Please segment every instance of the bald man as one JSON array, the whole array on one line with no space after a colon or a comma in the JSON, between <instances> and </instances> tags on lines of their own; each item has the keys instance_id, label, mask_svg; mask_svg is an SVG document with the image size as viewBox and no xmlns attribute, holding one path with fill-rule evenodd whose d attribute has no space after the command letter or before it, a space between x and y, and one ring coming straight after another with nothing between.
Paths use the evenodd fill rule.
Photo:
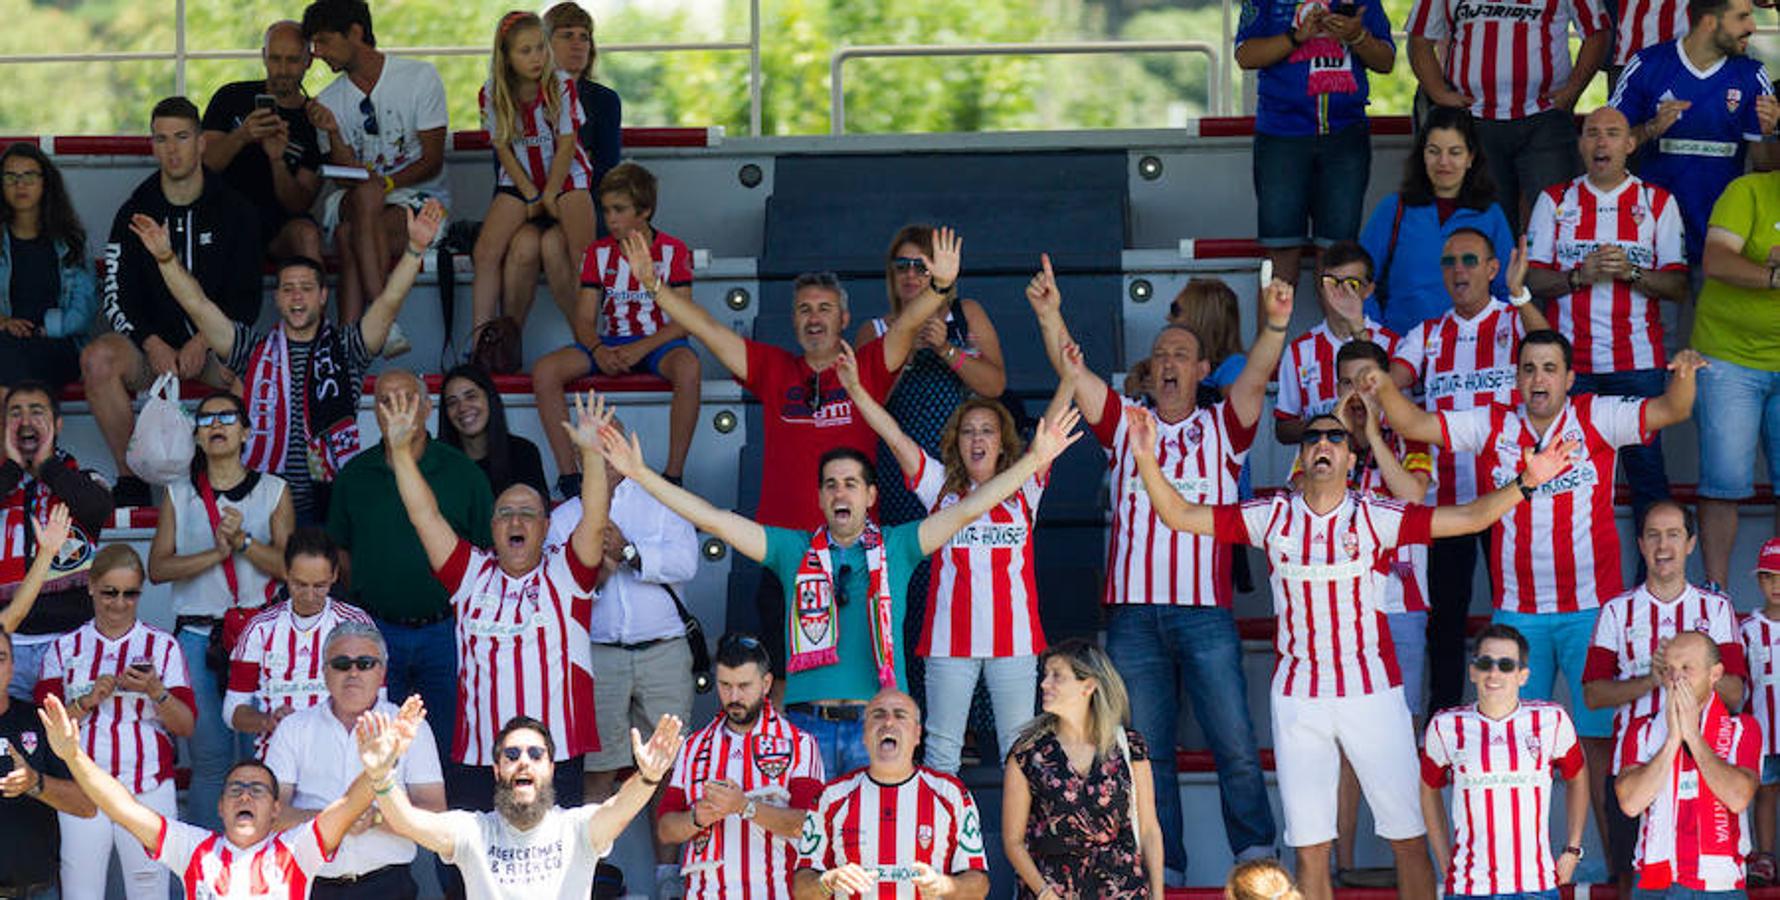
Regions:
<instances>
[{"instance_id":1,"label":"bald man","mask_svg":"<svg viewBox=\"0 0 1780 900\"><path fill-rule=\"evenodd\" d=\"M1713 688L1725 672L1716 642L1700 631L1678 633L1664 655L1670 682L1662 713L1636 722L1622 740L1615 790L1626 814L1643 816L1636 865L1639 897L1697 897L1703 893L1744 891L1744 859L1749 849L1747 810L1758 788L1762 741L1754 717L1729 713Z\"/></svg>"},{"instance_id":2,"label":"bald man","mask_svg":"<svg viewBox=\"0 0 1780 900\"><path fill-rule=\"evenodd\" d=\"M450 747L455 728L457 670L453 620L448 591L435 579L426 552L402 502L390 462L391 445L387 438L350 460L337 475L326 528L347 554L345 570L352 603L372 614L389 647L387 681L390 696L421 695L429 711L427 719L439 747ZM420 379L403 369L387 369L374 385L379 431L387 435L386 407L396 401L414 403L419 424L401 444L417 461L420 474L435 497L440 516L457 535L478 546L490 546L494 499L487 479L471 460L455 449L431 438L424 426L431 412L431 401Z\"/></svg>"},{"instance_id":3,"label":"bald man","mask_svg":"<svg viewBox=\"0 0 1780 900\"><path fill-rule=\"evenodd\" d=\"M1527 232L1529 267L1527 285L1537 299L1548 301L1550 323L1573 344L1577 391L1612 396L1655 397L1665 390L1665 356L1660 301L1685 302L1690 294L1681 205L1667 190L1631 175L1626 162L1638 145L1624 114L1610 105L1588 114L1578 141L1586 172L1571 181L1546 187L1535 204ZM1635 522L1650 504L1669 495L1659 436L1648 443L1622 448L1619 459L1632 489Z\"/></svg>"},{"instance_id":4,"label":"bald man","mask_svg":"<svg viewBox=\"0 0 1780 900\"><path fill-rule=\"evenodd\" d=\"M885 688L866 705L863 733L870 764L830 782L805 820L793 886L795 900L822 900L834 896L893 896L903 900L940 896L952 900L982 900L990 888L979 812L969 792L957 778L914 764L914 756L922 735L920 711L913 698L899 690ZM879 833L886 828L897 830L893 838Z\"/></svg>"},{"instance_id":5,"label":"bald man","mask_svg":"<svg viewBox=\"0 0 1780 900\"><path fill-rule=\"evenodd\" d=\"M272 258L299 256L317 260L323 257L320 229L309 213L321 185L319 168L325 161L314 127L307 114L302 82L312 60L298 22L286 20L273 23L265 32L262 49L265 79L230 83L215 91L201 121L205 139L204 165L220 173L227 183L252 203L259 215L261 237Z\"/></svg>"}]
</instances>

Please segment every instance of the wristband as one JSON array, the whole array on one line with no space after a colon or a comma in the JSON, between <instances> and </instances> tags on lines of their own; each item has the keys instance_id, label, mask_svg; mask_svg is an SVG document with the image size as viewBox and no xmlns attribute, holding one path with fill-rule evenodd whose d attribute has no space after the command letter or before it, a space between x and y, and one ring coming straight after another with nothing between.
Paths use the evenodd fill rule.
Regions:
<instances>
[{"instance_id":1,"label":"wristband","mask_svg":"<svg viewBox=\"0 0 1780 900\"><path fill-rule=\"evenodd\" d=\"M164 688L159 697L156 697L153 702L157 706L164 704L171 697L170 692Z\"/></svg>"},{"instance_id":2,"label":"wristband","mask_svg":"<svg viewBox=\"0 0 1780 900\"><path fill-rule=\"evenodd\" d=\"M1524 499L1529 501L1533 499L1535 492L1535 488L1527 486L1524 480L1524 472L1517 474L1514 482Z\"/></svg>"},{"instance_id":3,"label":"wristband","mask_svg":"<svg viewBox=\"0 0 1780 900\"><path fill-rule=\"evenodd\" d=\"M1510 296L1508 299L1509 304L1516 308L1523 307L1532 301L1533 298L1530 290L1523 285L1519 293Z\"/></svg>"},{"instance_id":4,"label":"wristband","mask_svg":"<svg viewBox=\"0 0 1780 900\"><path fill-rule=\"evenodd\" d=\"M955 345L949 348L947 356L949 367L954 372L960 372L965 360L965 356Z\"/></svg>"},{"instance_id":5,"label":"wristband","mask_svg":"<svg viewBox=\"0 0 1780 900\"><path fill-rule=\"evenodd\" d=\"M420 258L424 256L424 250L417 250L412 245L408 245L405 250L406 255L416 258Z\"/></svg>"},{"instance_id":6,"label":"wristband","mask_svg":"<svg viewBox=\"0 0 1780 900\"><path fill-rule=\"evenodd\" d=\"M45 775L41 772L35 772L36 777L32 787L28 789L24 792L24 796L35 798L41 796L45 787Z\"/></svg>"},{"instance_id":7,"label":"wristband","mask_svg":"<svg viewBox=\"0 0 1780 900\"><path fill-rule=\"evenodd\" d=\"M1582 282L1581 277L1582 273L1580 267L1570 270L1568 277L1568 286L1573 291L1579 290Z\"/></svg>"},{"instance_id":8,"label":"wristband","mask_svg":"<svg viewBox=\"0 0 1780 900\"><path fill-rule=\"evenodd\" d=\"M385 776L383 780L371 786L375 795L382 796L389 794L394 788L397 782L393 772Z\"/></svg>"},{"instance_id":9,"label":"wristband","mask_svg":"<svg viewBox=\"0 0 1780 900\"><path fill-rule=\"evenodd\" d=\"M157 256L153 258L158 265L165 265L175 261L177 255L170 251L165 257Z\"/></svg>"},{"instance_id":10,"label":"wristband","mask_svg":"<svg viewBox=\"0 0 1780 900\"><path fill-rule=\"evenodd\" d=\"M383 189L385 194L391 193L396 187L392 177L388 175L382 175Z\"/></svg>"},{"instance_id":11,"label":"wristband","mask_svg":"<svg viewBox=\"0 0 1780 900\"><path fill-rule=\"evenodd\" d=\"M661 777L651 779L644 775L639 768L637 774L640 781L645 785L652 787L658 786L661 782Z\"/></svg>"},{"instance_id":12,"label":"wristband","mask_svg":"<svg viewBox=\"0 0 1780 900\"><path fill-rule=\"evenodd\" d=\"M943 295L951 292L955 286L955 282L942 286L936 280L930 282L931 289L937 294Z\"/></svg>"},{"instance_id":13,"label":"wristband","mask_svg":"<svg viewBox=\"0 0 1780 900\"><path fill-rule=\"evenodd\" d=\"M1286 34L1291 46L1294 50L1298 48L1302 45L1302 41L1298 37L1295 29L1287 30Z\"/></svg>"}]
</instances>

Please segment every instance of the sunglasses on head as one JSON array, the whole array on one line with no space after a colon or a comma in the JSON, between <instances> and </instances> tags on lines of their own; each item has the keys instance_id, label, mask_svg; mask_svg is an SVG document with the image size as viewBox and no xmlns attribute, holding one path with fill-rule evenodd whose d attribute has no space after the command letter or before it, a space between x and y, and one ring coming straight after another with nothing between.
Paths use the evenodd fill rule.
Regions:
<instances>
[{"instance_id":1,"label":"sunglasses on head","mask_svg":"<svg viewBox=\"0 0 1780 900\"><path fill-rule=\"evenodd\" d=\"M233 411L224 412L200 412L194 416L194 422L197 427L209 427L218 425L229 426L235 425L239 420L238 412Z\"/></svg>"},{"instance_id":2,"label":"sunglasses on head","mask_svg":"<svg viewBox=\"0 0 1780 900\"><path fill-rule=\"evenodd\" d=\"M101 588L98 593L102 596L108 599L115 599L121 596L127 599L134 600L139 599L143 593L143 590L139 588L131 589L123 589L112 587Z\"/></svg>"},{"instance_id":3,"label":"sunglasses on head","mask_svg":"<svg viewBox=\"0 0 1780 900\"><path fill-rule=\"evenodd\" d=\"M1521 664L1518 659L1511 657L1497 658L1479 654L1473 657L1471 667L1481 672L1487 672L1493 667L1498 671L1504 673L1512 673L1519 669Z\"/></svg>"},{"instance_id":4,"label":"sunglasses on head","mask_svg":"<svg viewBox=\"0 0 1780 900\"><path fill-rule=\"evenodd\" d=\"M748 650L753 650L763 646L760 640L750 634L741 633L737 634L726 634L720 639L719 648L739 647Z\"/></svg>"},{"instance_id":5,"label":"sunglasses on head","mask_svg":"<svg viewBox=\"0 0 1780 900\"><path fill-rule=\"evenodd\" d=\"M530 745L525 747L509 746L500 749L501 756L509 762L516 762L520 760L522 754L535 762L546 759L547 751L543 746L535 745Z\"/></svg>"},{"instance_id":6,"label":"sunglasses on head","mask_svg":"<svg viewBox=\"0 0 1780 900\"><path fill-rule=\"evenodd\" d=\"M327 664L337 672L346 672L355 667L360 671L370 671L381 664L381 659L369 655L354 657L342 655L331 658Z\"/></svg>"},{"instance_id":7,"label":"sunglasses on head","mask_svg":"<svg viewBox=\"0 0 1780 900\"><path fill-rule=\"evenodd\" d=\"M1465 253L1456 255L1443 255L1440 259L1441 266L1448 269L1461 265L1466 268L1476 268L1482 264L1483 258L1477 253Z\"/></svg>"},{"instance_id":8,"label":"sunglasses on head","mask_svg":"<svg viewBox=\"0 0 1780 900\"><path fill-rule=\"evenodd\" d=\"M927 274L927 266L923 259L916 257L896 257L892 259L892 267L898 271L912 271L922 274Z\"/></svg>"},{"instance_id":9,"label":"sunglasses on head","mask_svg":"<svg viewBox=\"0 0 1780 900\"><path fill-rule=\"evenodd\" d=\"M1340 445L1345 443L1349 436L1348 431L1341 429L1306 429L1301 434L1300 442L1301 446L1313 446L1322 441L1327 440L1330 444Z\"/></svg>"}]
</instances>

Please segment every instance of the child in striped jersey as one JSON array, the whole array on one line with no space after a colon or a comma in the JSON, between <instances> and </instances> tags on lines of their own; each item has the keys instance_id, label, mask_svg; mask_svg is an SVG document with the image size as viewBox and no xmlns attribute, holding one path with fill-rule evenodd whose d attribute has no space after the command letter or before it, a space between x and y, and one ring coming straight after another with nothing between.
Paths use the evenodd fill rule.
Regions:
<instances>
[{"instance_id":1,"label":"child in striped jersey","mask_svg":"<svg viewBox=\"0 0 1780 900\"><path fill-rule=\"evenodd\" d=\"M1761 548L1755 573L1765 603L1762 608L1744 616L1741 623L1741 635L1749 668L1749 710L1760 726L1763 755L1754 813L1755 844L1757 852L1752 853L1748 862L1748 887L1767 887L1776 883L1776 799L1780 797L1780 741L1775 729L1780 723L1780 631L1780 538L1770 538Z\"/></svg>"}]
</instances>

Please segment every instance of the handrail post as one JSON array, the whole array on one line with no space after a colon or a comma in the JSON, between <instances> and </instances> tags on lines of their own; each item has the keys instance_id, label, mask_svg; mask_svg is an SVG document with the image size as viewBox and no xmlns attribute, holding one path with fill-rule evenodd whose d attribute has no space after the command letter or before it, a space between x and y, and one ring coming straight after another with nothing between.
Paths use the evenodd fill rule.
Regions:
<instances>
[{"instance_id":1,"label":"handrail post","mask_svg":"<svg viewBox=\"0 0 1780 900\"><path fill-rule=\"evenodd\" d=\"M750 64L750 133L754 138L762 135L763 121L762 98L761 33L760 0L750 0L750 38L749 42Z\"/></svg>"},{"instance_id":2,"label":"handrail post","mask_svg":"<svg viewBox=\"0 0 1780 900\"><path fill-rule=\"evenodd\" d=\"M851 48L843 48L834 52L831 59L831 102L830 107L832 135L843 135L845 130L844 64L851 55Z\"/></svg>"},{"instance_id":3,"label":"handrail post","mask_svg":"<svg viewBox=\"0 0 1780 900\"><path fill-rule=\"evenodd\" d=\"M185 0L176 0L175 43L175 79L174 94L180 96L186 96L186 65L187 59L186 36L186 27L187 21Z\"/></svg>"}]
</instances>

